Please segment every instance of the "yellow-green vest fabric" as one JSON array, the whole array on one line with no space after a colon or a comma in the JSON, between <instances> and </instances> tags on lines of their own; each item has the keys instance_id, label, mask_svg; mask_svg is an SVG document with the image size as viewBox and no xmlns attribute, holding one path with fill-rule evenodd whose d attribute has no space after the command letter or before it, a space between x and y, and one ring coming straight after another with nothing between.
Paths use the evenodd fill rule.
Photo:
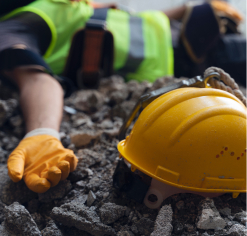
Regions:
<instances>
[{"instance_id":1,"label":"yellow-green vest fabric","mask_svg":"<svg viewBox=\"0 0 247 236\"><path fill-rule=\"evenodd\" d=\"M107 29L114 35L114 68L116 72L126 69L128 70L128 65L126 68L126 63L132 63L130 50L138 50L138 41L131 35L131 19L140 18L142 23L142 35L144 58L134 71L123 71L127 81L132 79L140 81L147 80L151 82L155 81L157 78L168 75L173 75L173 53L169 20L166 15L158 11L149 11L138 13L131 15L129 13L115 9L109 9L107 15ZM22 12L32 12L42 17L50 28L52 35L52 39L49 47L43 57L55 74L61 74L64 68L73 36L75 32L83 28L90 17L93 15L94 9L84 1L76 2L72 2L68 0L37 0L28 5L17 9L5 16L0 20L4 20ZM137 38L141 36L136 34Z\"/></svg>"}]
</instances>

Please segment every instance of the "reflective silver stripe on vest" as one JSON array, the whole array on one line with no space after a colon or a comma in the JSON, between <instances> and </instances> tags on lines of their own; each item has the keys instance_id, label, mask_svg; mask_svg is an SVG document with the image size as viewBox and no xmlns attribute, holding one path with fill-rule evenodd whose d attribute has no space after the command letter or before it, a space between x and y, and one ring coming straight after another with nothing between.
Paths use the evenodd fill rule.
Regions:
<instances>
[{"instance_id":1,"label":"reflective silver stripe on vest","mask_svg":"<svg viewBox=\"0 0 247 236\"><path fill-rule=\"evenodd\" d=\"M144 58L144 45L143 26L143 19L139 17L134 16L130 16L129 22L130 30L130 42L129 51L125 65L118 71L122 74L131 73L131 72L135 72L143 60Z\"/></svg>"}]
</instances>

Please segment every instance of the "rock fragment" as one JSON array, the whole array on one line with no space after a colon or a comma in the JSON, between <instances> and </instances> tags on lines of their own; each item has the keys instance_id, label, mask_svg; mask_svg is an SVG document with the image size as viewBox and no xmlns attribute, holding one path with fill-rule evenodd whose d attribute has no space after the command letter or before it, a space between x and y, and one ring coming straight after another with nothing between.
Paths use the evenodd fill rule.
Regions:
<instances>
[{"instance_id":1,"label":"rock fragment","mask_svg":"<svg viewBox=\"0 0 247 236\"><path fill-rule=\"evenodd\" d=\"M102 222L105 224L110 224L116 221L120 218L124 216L127 209L126 207L120 206L113 203L105 203L99 210L99 214Z\"/></svg>"},{"instance_id":2,"label":"rock fragment","mask_svg":"<svg viewBox=\"0 0 247 236\"><path fill-rule=\"evenodd\" d=\"M3 209L4 209L6 205L5 204L1 202L1 199L0 202L0 224L3 222L4 218L4 214Z\"/></svg>"},{"instance_id":3,"label":"rock fragment","mask_svg":"<svg viewBox=\"0 0 247 236\"><path fill-rule=\"evenodd\" d=\"M181 235L184 229L184 225L180 222L176 222L174 225L174 229L173 230L176 235Z\"/></svg>"},{"instance_id":4,"label":"rock fragment","mask_svg":"<svg viewBox=\"0 0 247 236\"><path fill-rule=\"evenodd\" d=\"M119 231L117 234L117 236L134 236L134 234L130 231Z\"/></svg>"},{"instance_id":5,"label":"rock fragment","mask_svg":"<svg viewBox=\"0 0 247 236\"><path fill-rule=\"evenodd\" d=\"M45 228L41 231L42 235L43 236L63 236L62 232L60 230L54 222L55 221L50 220Z\"/></svg>"},{"instance_id":6,"label":"rock fragment","mask_svg":"<svg viewBox=\"0 0 247 236\"><path fill-rule=\"evenodd\" d=\"M124 120L126 119L134 107L136 103L137 102L133 101L129 100L131 101L125 101L119 104L115 105L111 111L111 112L112 117L116 117L115 116L122 118Z\"/></svg>"},{"instance_id":7,"label":"rock fragment","mask_svg":"<svg viewBox=\"0 0 247 236\"><path fill-rule=\"evenodd\" d=\"M93 140L99 137L102 133L102 131L100 130L96 130L89 129L85 130L80 130L82 131L73 130L70 134L71 143L75 145L75 147L79 148L80 147L84 146L88 144Z\"/></svg>"},{"instance_id":8,"label":"rock fragment","mask_svg":"<svg viewBox=\"0 0 247 236\"><path fill-rule=\"evenodd\" d=\"M125 83L123 78L119 76L115 75L109 78L101 80L100 81L99 89L98 90L105 95L108 95L110 92L117 91L125 90L126 86L126 83Z\"/></svg>"},{"instance_id":9,"label":"rock fragment","mask_svg":"<svg viewBox=\"0 0 247 236\"><path fill-rule=\"evenodd\" d=\"M91 207L94 202L96 199L96 197L94 193L90 190L87 198L87 206L90 207Z\"/></svg>"},{"instance_id":10,"label":"rock fragment","mask_svg":"<svg viewBox=\"0 0 247 236\"><path fill-rule=\"evenodd\" d=\"M173 228L172 223L171 225L173 212L171 206L172 205L166 205L162 207L159 212L155 222L154 232L150 235L153 236L170 236L172 232Z\"/></svg>"},{"instance_id":11,"label":"rock fragment","mask_svg":"<svg viewBox=\"0 0 247 236\"><path fill-rule=\"evenodd\" d=\"M231 209L227 207L225 208L219 210L219 211L222 215L227 216L227 217L231 215Z\"/></svg>"},{"instance_id":12,"label":"rock fragment","mask_svg":"<svg viewBox=\"0 0 247 236\"><path fill-rule=\"evenodd\" d=\"M214 204L214 202L212 199L208 198L207 198L201 202L200 207L202 208L201 213L201 214L197 223L197 228L206 230L211 229L215 229L213 230L220 229L224 229L226 225L226 223L225 221L220 215Z\"/></svg>"},{"instance_id":13,"label":"rock fragment","mask_svg":"<svg viewBox=\"0 0 247 236\"><path fill-rule=\"evenodd\" d=\"M38 228L35 222L32 218L28 211L26 210L24 206L20 205L17 201L4 209L5 215L5 222L4 220L5 225L8 230L9 231L15 233L16 235L35 236L41 236L41 233Z\"/></svg>"},{"instance_id":14,"label":"rock fragment","mask_svg":"<svg viewBox=\"0 0 247 236\"><path fill-rule=\"evenodd\" d=\"M40 214L36 212L30 215L32 216L32 217L39 229L40 230L41 230L45 227L46 221L45 223L45 218L42 218L44 217Z\"/></svg>"},{"instance_id":15,"label":"rock fragment","mask_svg":"<svg viewBox=\"0 0 247 236\"><path fill-rule=\"evenodd\" d=\"M73 121L72 125L75 129L76 128L83 125L83 126L85 125L87 127L91 127L93 126L93 122L91 120L89 116L83 113L78 113L74 115L71 117L72 123Z\"/></svg>"},{"instance_id":16,"label":"rock fragment","mask_svg":"<svg viewBox=\"0 0 247 236\"><path fill-rule=\"evenodd\" d=\"M16 233L9 232L7 228L6 227L4 222L2 222L2 224L0 226L0 235L3 236L23 236L19 234L19 235L14 234Z\"/></svg>"},{"instance_id":17,"label":"rock fragment","mask_svg":"<svg viewBox=\"0 0 247 236\"><path fill-rule=\"evenodd\" d=\"M91 210L86 206L82 204L76 204L72 202L71 203L67 203L61 206L62 207L57 207L53 208L51 215L52 218L56 221L65 225L69 227L73 226L80 230L83 230L95 236L114 235L116 235L114 229L109 226L106 225L101 223L99 217L95 211Z\"/></svg>"},{"instance_id":18,"label":"rock fragment","mask_svg":"<svg viewBox=\"0 0 247 236\"><path fill-rule=\"evenodd\" d=\"M96 176L92 178L87 185L87 187L89 190L93 190L95 192L98 190L102 182L102 180Z\"/></svg>"},{"instance_id":19,"label":"rock fragment","mask_svg":"<svg viewBox=\"0 0 247 236\"><path fill-rule=\"evenodd\" d=\"M143 217L135 223L136 228L137 226L138 232L142 235L148 236L153 232L154 226L154 221L151 220L147 218Z\"/></svg>"},{"instance_id":20,"label":"rock fragment","mask_svg":"<svg viewBox=\"0 0 247 236\"><path fill-rule=\"evenodd\" d=\"M44 193L42 193L38 194L40 203L41 202L51 202L51 201L63 198L72 188L72 186L69 180L66 179L66 180L61 181L55 186L51 188L47 191Z\"/></svg>"},{"instance_id":21,"label":"rock fragment","mask_svg":"<svg viewBox=\"0 0 247 236\"><path fill-rule=\"evenodd\" d=\"M4 166L0 166L0 194L0 200L7 205L9 205L16 201L17 201L22 204L27 202L31 200L32 199L37 198L37 193L35 193L28 189L23 180L22 180L17 183L13 183L15 182L11 181L8 175L8 170L6 165L2 165Z\"/></svg>"},{"instance_id":22,"label":"rock fragment","mask_svg":"<svg viewBox=\"0 0 247 236\"><path fill-rule=\"evenodd\" d=\"M229 230L227 235L232 236L246 236L247 234L247 230L245 226L238 224L234 224Z\"/></svg>"},{"instance_id":23,"label":"rock fragment","mask_svg":"<svg viewBox=\"0 0 247 236\"><path fill-rule=\"evenodd\" d=\"M73 99L73 103L76 109L87 112L89 113L94 112L100 108L104 103L104 97L99 91L95 90L80 90L75 93L75 98Z\"/></svg>"},{"instance_id":24,"label":"rock fragment","mask_svg":"<svg viewBox=\"0 0 247 236\"><path fill-rule=\"evenodd\" d=\"M0 127L2 126L7 119L8 118L12 115L18 104L17 100L15 99L10 99L6 100L0 100Z\"/></svg>"},{"instance_id":25,"label":"rock fragment","mask_svg":"<svg viewBox=\"0 0 247 236\"><path fill-rule=\"evenodd\" d=\"M234 217L234 219L235 219L239 222L244 225L246 225L247 221L247 218L246 211L241 211L243 212L236 213Z\"/></svg>"},{"instance_id":26,"label":"rock fragment","mask_svg":"<svg viewBox=\"0 0 247 236\"><path fill-rule=\"evenodd\" d=\"M96 164L101 162L104 157L104 155L100 153L93 151L89 149L82 149L77 152L78 159L78 165L85 167L85 168L90 167Z\"/></svg>"}]
</instances>

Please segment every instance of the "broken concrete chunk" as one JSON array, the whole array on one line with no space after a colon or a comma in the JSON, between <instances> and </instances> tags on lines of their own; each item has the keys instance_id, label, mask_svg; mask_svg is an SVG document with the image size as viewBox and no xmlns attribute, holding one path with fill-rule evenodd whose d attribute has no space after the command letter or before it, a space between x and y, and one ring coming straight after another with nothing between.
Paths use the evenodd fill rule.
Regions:
<instances>
[{"instance_id":1,"label":"broken concrete chunk","mask_svg":"<svg viewBox=\"0 0 247 236\"><path fill-rule=\"evenodd\" d=\"M231 209L227 207L226 208L220 209L219 210L220 213L225 216L230 216L231 214Z\"/></svg>"},{"instance_id":2,"label":"broken concrete chunk","mask_svg":"<svg viewBox=\"0 0 247 236\"><path fill-rule=\"evenodd\" d=\"M144 217L142 218L138 221L135 224L136 228L137 226L138 232L142 235L148 236L153 232L154 226L154 221L151 220L147 218Z\"/></svg>"},{"instance_id":3,"label":"broken concrete chunk","mask_svg":"<svg viewBox=\"0 0 247 236\"><path fill-rule=\"evenodd\" d=\"M211 229L215 229L213 230L220 229L224 229L226 225L226 223L225 221L220 215L214 204L214 202L212 199L208 198L207 198L201 202L200 205L201 210L201 214L197 223L197 228L206 230Z\"/></svg>"},{"instance_id":4,"label":"broken concrete chunk","mask_svg":"<svg viewBox=\"0 0 247 236\"><path fill-rule=\"evenodd\" d=\"M3 146L6 150L11 151L18 145L19 141L19 139L13 136L8 137L9 136L4 137L2 140Z\"/></svg>"},{"instance_id":5,"label":"broken concrete chunk","mask_svg":"<svg viewBox=\"0 0 247 236\"><path fill-rule=\"evenodd\" d=\"M247 221L247 218L246 211L241 211L243 212L236 213L234 217L234 219L241 223L241 224L246 225Z\"/></svg>"},{"instance_id":6,"label":"broken concrete chunk","mask_svg":"<svg viewBox=\"0 0 247 236\"><path fill-rule=\"evenodd\" d=\"M62 232L60 230L54 222L55 221L50 220L47 225L46 228L45 228L41 231L42 235L43 236L63 236Z\"/></svg>"},{"instance_id":7,"label":"broken concrete chunk","mask_svg":"<svg viewBox=\"0 0 247 236\"><path fill-rule=\"evenodd\" d=\"M102 133L102 131L100 130L84 130L80 131L74 130L70 133L71 144L72 143L78 148L84 146L88 144L94 139L99 138Z\"/></svg>"},{"instance_id":8,"label":"broken concrete chunk","mask_svg":"<svg viewBox=\"0 0 247 236\"><path fill-rule=\"evenodd\" d=\"M96 176L97 177L93 177L89 182L87 185L87 187L89 190L93 190L95 192L98 190L102 182L102 180Z\"/></svg>"},{"instance_id":9,"label":"broken concrete chunk","mask_svg":"<svg viewBox=\"0 0 247 236\"><path fill-rule=\"evenodd\" d=\"M94 193L90 190L87 198L87 206L90 207L91 207L94 202L96 199L96 197Z\"/></svg>"},{"instance_id":10,"label":"broken concrete chunk","mask_svg":"<svg viewBox=\"0 0 247 236\"><path fill-rule=\"evenodd\" d=\"M211 209L203 209L202 212L201 217L200 215L199 220L197 223L197 228L206 230L209 229L221 229L225 228L226 224L225 220L224 219L220 217L220 215L216 213L216 212Z\"/></svg>"},{"instance_id":11,"label":"broken concrete chunk","mask_svg":"<svg viewBox=\"0 0 247 236\"><path fill-rule=\"evenodd\" d=\"M173 212L171 206L172 205L166 205L162 207L159 212L155 222L154 231L151 235L152 236L170 236L172 232L173 228L172 223L171 225Z\"/></svg>"},{"instance_id":12,"label":"broken concrete chunk","mask_svg":"<svg viewBox=\"0 0 247 236\"><path fill-rule=\"evenodd\" d=\"M137 102L133 101L129 100L131 101L125 101L119 104L115 105L111 111L111 116L114 117L116 116L122 118L124 120L126 119L134 107L136 103Z\"/></svg>"},{"instance_id":13,"label":"broken concrete chunk","mask_svg":"<svg viewBox=\"0 0 247 236\"><path fill-rule=\"evenodd\" d=\"M0 225L0 235L3 236L24 236L21 234L16 234L8 231L8 230L5 225L5 222L1 222L3 223Z\"/></svg>"},{"instance_id":14,"label":"broken concrete chunk","mask_svg":"<svg viewBox=\"0 0 247 236\"><path fill-rule=\"evenodd\" d=\"M100 222L100 219L95 211L90 210L88 207L82 204L67 203L67 204L62 205L61 207L57 207L53 208L51 215L52 218L56 221L65 225L69 227L73 226L80 230L83 230L95 236L114 235L116 235L114 229L109 226L105 225Z\"/></svg>"},{"instance_id":15,"label":"broken concrete chunk","mask_svg":"<svg viewBox=\"0 0 247 236\"><path fill-rule=\"evenodd\" d=\"M3 222L4 218L4 214L3 209L4 209L6 205L5 204L1 202L1 199L0 202L0 224Z\"/></svg>"},{"instance_id":16,"label":"broken concrete chunk","mask_svg":"<svg viewBox=\"0 0 247 236\"><path fill-rule=\"evenodd\" d=\"M69 180L65 179L67 180L60 181L59 184L51 188L47 191L44 193L42 193L38 194L40 203L41 202L51 202L51 201L63 198L72 188L72 186Z\"/></svg>"},{"instance_id":17,"label":"broken concrete chunk","mask_svg":"<svg viewBox=\"0 0 247 236\"><path fill-rule=\"evenodd\" d=\"M126 83L125 83L123 78L119 76L115 75L108 78L101 80L100 81L99 89L98 90L105 95L107 95L111 92L116 91L120 91L125 89L126 87Z\"/></svg>"},{"instance_id":18,"label":"broken concrete chunk","mask_svg":"<svg viewBox=\"0 0 247 236\"><path fill-rule=\"evenodd\" d=\"M239 224L235 224L229 229L228 234L230 236L246 236L247 234L247 230L245 226Z\"/></svg>"},{"instance_id":19,"label":"broken concrete chunk","mask_svg":"<svg viewBox=\"0 0 247 236\"><path fill-rule=\"evenodd\" d=\"M87 112L89 113L94 112L100 108L104 103L104 96L99 91L95 90L80 90L75 93L75 97L73 101L73 103L76 109Z\"/></svg>"},{"instance_id":20,"label":"broken concrete chunk","mask_svg":"<svg viewBox=\"0 0 247 236\"><path fill-rule=\"evenodd\" d=\"M31 200L32 199L37 198L37 193L35 193L28 189L23 180L22 180L17 183L13 183L15 182L11 181L8 175L8 170L6 165L2 165L4 166L0 166L0 194L0 200L7 205L9 205L16 201L17 201L22 204L27 202Z\"/></svg>"},{"instance_id":21,"label":"broken concrete chunk","mask_svg":"<svg viewBox=\"0 0 247 236\"><path fill-rule=\"evenodd\" d=\"M134 236L134 234L130 231L119 231L117 234L117 236Z\"/></svg>"},{"instance_id":22,"label":"broken concrete chunk","mask_svg":"<svg viewBox=\"0 0 247 236\"><path fill-rule=\"evenodd\" d=\"M8 230L9 231L15 233L16 235L21 234L19 235L32 236L41 236L41 233L38 228L35 222L32 218L28 211L26 210L24 206L20 205L18 202L14 202L14 203L4 209L5 217L5 222L4 220L5 225Z\"/></svg>"},{"instance_id":23,"label":"broken concrete chunk","mask_svg":"<svg viewBox=\"0 0 247 236\"><path fill-rule=\"evenodd\" d=\"M105 224L110 224L118 220L119 218L124 216L125 215L126 207L120 206L113 203L105 203L99 210L100 217L102 222Z\"/></svg>"},{"instance_id":24,"label":"broken concrete chunk","mask_svg":"<svg viewBox=\"0 0 247 236\"><path fill-rule=\"evenodd\" d=\"M7 119L8 118L12 115L18 104L18 101L15 99L10 99L6 100L0 100L0 127L2 126Z\"/></svg>"},{"instance_id":25,"label":"broken concrete chunk","mask_svg":"<svg viewBox=\"0 0 247 236\"><path fill-rule=\"evenodd\" d=\"M78 165L79 165L83 167L90 167L96 164L101 162L104 157L105 156L101 153L96 152L89 149L80 149L77 154L78 158Z\"/></svg>"},{"instance_id":26,"label":"broken concrete chunk","mask_svg":"<svg viewBox=\"0 0 247 236\"><path fill-rule=\"evenodd\" d=\"M109 103L112 105L118 104L123 102L124 101L125 101L129 94L129 93L126 87L125 86L122 90L114 91L113 91L108 95L109 99Z\"/></svg>"},{"instance_id":27,"label":"broken concrete chunk","mask_svg":"<svg viewBox=\"0 0 247 236\"><path fill-rule=\"evenodd\" d=\"M90 117L84 113L78 113L74 115L71 117L72 123L73 121L72 126L75 128L83 125L83 126L85 125L87 127L91 127L93 126L93 122L92 122Z\"/></svg>"}]
</instances>

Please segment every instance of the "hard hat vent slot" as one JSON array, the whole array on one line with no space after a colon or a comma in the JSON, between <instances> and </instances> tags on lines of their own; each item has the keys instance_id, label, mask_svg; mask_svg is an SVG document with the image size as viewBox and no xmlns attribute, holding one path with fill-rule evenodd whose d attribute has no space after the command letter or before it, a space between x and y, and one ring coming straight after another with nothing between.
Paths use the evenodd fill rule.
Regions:
<instances>
[{"instance_id":1,"label":"hard hat vent slot","mask_svg":"<svg viewBox=\"0 0 247 236\"><path fill-rule=\"evenodd\" d=\"M150 194L148 197L148 201L152 203L156 203L158 201L158 197L154 194Z\"/></svg>"}]
</instances>

